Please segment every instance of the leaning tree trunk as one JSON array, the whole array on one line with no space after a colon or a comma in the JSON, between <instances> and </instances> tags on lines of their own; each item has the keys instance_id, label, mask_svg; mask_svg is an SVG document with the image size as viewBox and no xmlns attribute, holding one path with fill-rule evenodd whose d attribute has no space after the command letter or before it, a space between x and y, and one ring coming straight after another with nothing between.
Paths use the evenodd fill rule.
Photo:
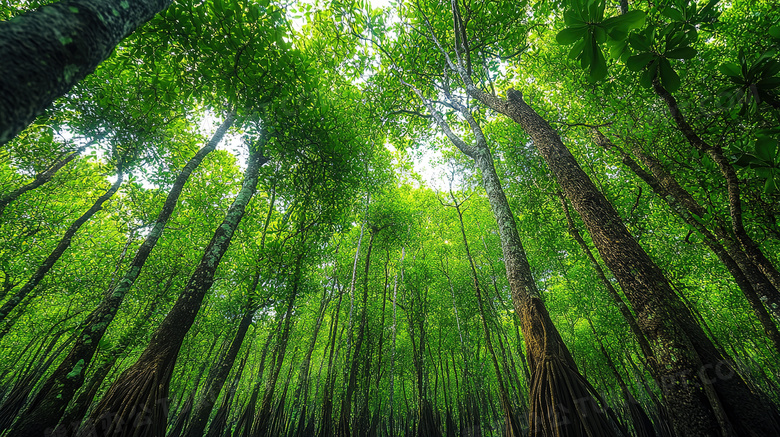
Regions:
<instances>
[{"instance_id":1,"label":"leaning tree trunk","mask_svg":"<svg viewBox=\"0 0 780 437\"><path fill-rule=\"evenodd\" d=\"M78 156L86 149L96 143L98 140L92 140L73 151L63 158L60 159L44 171L37 175L34 180L4 195L0 196L0 215L1 217L7 205L14 201L22 195L39 187L50 181L57 172L59 170L65 166Z\"/></svg>"},{"instance_id":2,"label":"leaning tree trunk","mask_svg":"<svg viewBox=\"0 0 780 437\"><path fill-rule=\"evenodd\" d=\"M150 254L163 232L168 221L174 210L180 195L191 174L208 154L215 149L235 119L235 112L230 112L225 120L212 137L210 141L189 160L180 173L174 183L151 231L139 248L127 271L114 288L109 290L100 304L87 318L82 324L82 331L71 351L44 384L25 418L14 428L17 435L41 435L45 429L55 427L70 401L84 382L85 375L100 342L117 312L124 298L133 286Z\"/></svg>"},{"instance_id":3,"label":"leaning tree trunk","mask_svg":"<svg viewBox=\"0 0 780 437\"><path fill-rule=\"evenodd\" d=\"M90 435L120 437L159 437L164 435L167 421L168 393L170 379L183 341L198 313L204 298L214 281L214 275L222 257L229 247L231 239L243 216L246 207L255 192L260 168L267 160L257 148L250 152L242 187L213 236L183 292L154 334L149 344L136 362L122 373L86 421L80 432L81 437ZM138 426L127 425L134 423Z\"/></svg>"},{"instance_id":4,"label":"leaning tree trunk","mask_svg":"<svg viewBox=\"0 0 780 437\"><path fill-rule=\"evenodd\" d=\"M673 211L690 226L702 235L704 244L715 254L732 276L740 289L774 347L776 352L780 353L780 331L767 310L772 309L776 320L780 321L780 308L777 304L780 295L768 279L746 255L725 229L719 225L715 225L714 235L703 223L706 211L656 160L638 150L634 150L640 160L646 164L652 173L648 173L629 155L613 143L597 130L595 137L597 144L607 149L617 149L625 165L650 186L653 191L666 202ZM715 233L724 242L726 247L717 239ZM766 301L766 308L762 302L762 299Z\"/></svg>"},{"instance_id":5,"label":"leaning tree trunk","mask_svg":"<svg viewBox=\"0 0 780 437\"><path fill-rule=\"evenodd\" d=\"M44 6L0 23L0 90L0 146L13 138L48 107L57 98L68 92L74 85L93 71L103 61L110 56L116 45L136 29L170 4L171 0L66 0Z\"/></svg>"},{"instance_id":6,"label":"leaning tree trunk","mask_svg":"<svg viewBox=\"0 0 780 437\"><path fill-rule=\"evenodd\" d=\"M736 371L727 356L721 354L693 318L689 310L671 288L663 273L630 234L614 208L579 166L575 159L549 124L526 103L518 91L510 89L505 100L479 90L469 81L467 87L468 93L492 109L507 116L519 124L528 133L567 197L583 220L602 258L613 273L636 312L639 325L653 348L654 359L651 366L654 376L664 390L675 429L682 435L691 436L730 435L736 432L746 435L771 435L777 433L777 426L768 410L750 390ZM718 378L726 368L729 378Z\"/></svg>"},{"instance_id":7,"label":"leaning tree trunk","mask_svg":"<svg viewBox=\"0 0 780 437\"><path fill-rule=\"evenodd\" d=\"M457 213L459 221L459 225L466 255L469 265L481 324L485 338L487 348L495 371L498 384L499 398L505 416L507 437L520 437L522 434L521 427L519 423L509 396L502 370L498 362L491 337L491 333L487 323L487 315L484 306L484 299L482 295L482 290L473 258L468 244L463 217L463 212L460 207L462 203L457 202L453 193L450 190L450 196L455 205L447 205L454 207Z\"/></svg>"},{"instance_id":8,"label":"leaning tree trunk","mask_svg":"<svg viewBox=\"0 0 780 437\"><path fill-rule=\"evenodd\" d=\"M531 436L577 436L587 433L603 436L615 435L614 428L593 396L595 390L580 374L576 364L553 323L536 287L516 225L515 220L494 165L485 135L469 110L450 95L449 90L445 90L453 106L468 121L476 144L470 145L453 132L445 120L419 90L408 84L424 103L435 121L455 146L475 163L482 173L482 183L498 226L507 277L515 309L520 321L525 340L531 372L529 425Z\"/></svg>"},{"instance_id":9,"label":"leaning tree trunk","mask_svg":"<svg viewBox=\"0 0 780 437\"><path fill-rule=\"evenodd\" d=\"M223 356L211 371L206 385L206 389L198 401L190 414L190 420L183 434L186 437L202 437L207 424L209 416L226 380L240 349L246 334L254 316L255 310L251 308L246 310L239 324L238 329L227 352Z\"/></svg>"},{"instance_id":10,"label":"leaning tree trunk","mask_svg":"<svg viewBox=\"0 0 780 437\"><path fill-rule=\"evenodd\" d=\"M691 146L709 157L715 163L723 177L726 184L728 200L729 213L734 234L747 255L761 270L777 289L780 289L780 272L763 253L758 245L748 234L744 226L741 195L738 176L733 166L720 145L714 146L708 143L695 132L682 113L674 96L662 86L657 78L653 82L653 88L656 94L664 101L676 125Z\"/></svg>"},{"instance_id":11,"label":"leaning tree trunk","mask_svg":"<svg viewBox=\"0 0 780 437\"><path fill-rule=\"evenodd\" d=\"M117 191L123 182L124 175L121 170L117 175L117 179L113 185L101 196L94 202L90 209L73 222L67 230L56 247L38 268L31 278L0 308L0 322L6 321L5 325L0 333L0 340L10 330L13 324L10 320L6 320L9 314L41 281L70 246L72 239L83 224L87 222L93 215L102 209L104 203L110 199Z\"/></svg>"}]
</instances>

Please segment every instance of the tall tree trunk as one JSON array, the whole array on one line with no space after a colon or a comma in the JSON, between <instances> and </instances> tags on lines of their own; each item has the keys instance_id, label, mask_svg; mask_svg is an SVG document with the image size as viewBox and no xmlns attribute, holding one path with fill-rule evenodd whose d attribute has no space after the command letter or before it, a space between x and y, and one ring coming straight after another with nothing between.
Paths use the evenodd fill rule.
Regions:
<instances>
[{"instance_id":1,"label":"tall tree trunk","mask_svg":"<svg viewBox=\"0 0 780 437\"><path fill-rule=\"evenodd\" d=\"M650 170L652 174L648 173L629 155L609 140L600 132L596 130L595 141L601 146L607 149L616 149L620 154L624 164L651 187L656 194L663 199L678 216L702 235L704 243L721 261L734 279L776 350L780 355L780 332L767 310L772 310L776 320L780 321L780 294L767 278L747 256L724 228L717 223L713 234L703 223L706 211L656 160L636 148L633 151ZM761 299L767 302L766 309ZM721 244L718 238L726 244Z\"/></svg>"},{"instance_id":2,"label":"tall tree trunk","mask_svg":"<svg viewBox=\"0 0 780 437\"><path fill-rule=\"evenodd\" d=\"M190 414L190 420L183 434L186 437L202 437L207 424L208 418L219 395L242 345L246 334L254 316L255 308L247 308L241 320L236 333L228 350L215 365L212 369L206 383L206 388Z\"/></svg>"},{"instance_id":3,"label":"tall tree trunk","mask_svg":"<svg viewBox=\"0 0 780 437\"><path fill-rule=\"evenodd\" d=\"M176 179L157 218L154 226L137 251L125 274L113 289L108 290L100 304L81 325L81 333L72 349L44 385L28 414L15 430L19 435L32 434L41 434L45 429L55 427L68 404L84 381L86 370L90 364L100 342L117 312L124 298L133 286L150 254L163 232L168 221L174 210L180 195L190 175L210 152L214 150L235 119L235 112L230 112L225 120L212 137L210 141L189 160Z\"/></svg>"},{"instance_id":4,"label":"tall tree trunk","mask_svg":"<svg viewBox=\"0 0 780 437\"><path fill-rule=\"evenodd\" d=\"M661 84L657 78L653 82L653 88L655 92L664 102L669 110L673 120L691 146L709 157L716 164L726 183L730 218L733 232L746 254L761 270L772 283L776 289L780 289L780 272L763 253L758 245L747 233L743 221L742 203L738 177L734 168L720 146L714 146L708 143L695 132L682 113L675 98Z\"/></svg>"},{"instance_id":5,"label":"tall tree trunk","mask_svg":"<svg viewBox=\"0 0 780 437\"><path fill-rule=\"evenodd\" d=\"M555 131L523 99L521 93L512 89L507 91L507 101L483 92L469 82L467 92L488 107L511 118L528 133L567 197L582 218L602 258L616 277L637 315L638 324L652 346L654 359L651 368L665 393L674 425L678 433L689 436L729 435L736 431L742 434L769 435L777 432L777 427L768 411L750 391L731 364L729 358L719 352L671 288L663 273L634 239L612 206L580 167ZM729 378L717 378L715 366L728 369Z\"/></svg>"},{"instance_id":6,"label":"tall tree trunk","mask_svg":"<svg viewBox=\"0 0 780 437\"><path fill-rule=\"evenodd\" d=\"M463 219L463 213L461 209L462 202L457 201L451 189L450 196L455 205L447 205L455 208L458 216L460 229L466 255L468 261L478 309L481 324L485 338L487 348L495 371L498 384L499 398L504 414L506 425L506 433L507 437L520 437L522 433L520 425L514 412L514 408L511 403L503 373L497 359L487 321L488 316L485 311L482 291L474 261L472 257L465 230L465 225Z\"/></svg>"},{"instance_id":7,"label":"tall tree trunk","mask_svg":"<svg viewBox=\"0 0 780 437\"><path fill-rule=\"evenodd\" d=\"M118 43L170 4L172 0L138 0L131 3L126 0L66 0L44 6L0 23L0 59L6 60L0 64L0 146L12 139L49 106L57 98L68 92L74 85L93 71L104 60L108 58Z\"/></svg>"},{"instance_id":8,"label":"tall tree trunk","mask_svg":"<svg viewBox=\"0 0 780 437\"><path fill-rule=\"evenodd\" d=\"M260 168L267 160L255 146L250 146L250 153L242 187L213 236L183 292L154 334L149 344L135 363L123 372L87 420L81 435L85 436L92 432L99 436L126 437L158 437L164 434L167 421L168 390L171 377L181 345L196 317L204 298L214 281L214 275L222 257L229 247L231 239L243 216L246 207L255 192ZM135 422L138 426L128 426Z\"/></svg>"},{"instance_id":9,"label":"tall tree trunk","mask_svg":"<svg viewBox=\"0 0 780 437\"><path fill-rule=\"evenodd\" d=\"M102 209L104 203L110 199L117 191L120 187L124 179L124 173L120 170L117 174L117 179L107 191L96 200L88 210L71 224L55 248L37 269L30 279L0 308L0 322L6 321L5 325L0 333L0 340L10 330L13 324L10 320L6 320L9 314L40 282L70 246L72 239L84 223L85 223L96 213Z\"/></svg>"},{"instance_id":10,"label":"tall tree trunk","mask_svg":"<svg viewBox=\"0 0 780 437\"><path fill-rule=\"evenodd\" d=\"M360 360L363 356L363 347L365 340L365 334L367 319L368 288L366 282L363 294L361 310L360 322L347 376L347 386L342 398L340 414L336 432L337 437L350 437L352 430L352 403L357 385L357 379L360 366ZM370 234L365 264L365 269L366 281L369 269L373 242L377 232L377 228L372 227ZM353 272L353 285L354 283L354 270Z\"/></svg>"},{"instance_id":11,"label":"tall tree trunk","mask_svg":"<svg viewBox=\"0 0 780 437\"><path fill-rule=\"evenodd\" d=\"M619 311L631 330L646 360L652 358L653 354L651 347L638 325L635 317L612 284L607 278L605 273L598 262L577 228L571 216L567 202L562 193L557 193L561 202L567 222L568 231L572 237L578 244L587 257L601 282L617 307Z\"/></svg>"},{"instance_id":12,"label":"tall tree trunk","mask_svg":"<svg viewBox=\"0 0 780 437\"><path fill-rule=\"evenodd\" d=\"M458 149L473 160L482 173L482 182L498 227L507 276L516 312L520 320L528 354L531 371L530 416L530 433L534 436L541 435L577 436L584 432L605 436L614 435L615 431L592 395L594 390L580 374L576 364L553 323L537 289L516 226L515 220L495 169L492 156L482 129L468 109L449 95L450 102L467 121L474 135L475 145L469 145L454 133L447 123L420 91L412 87L414 91L427 107L434 120ZM567 415L563 411L574 412Z\"/></svg>"}]
</instances>

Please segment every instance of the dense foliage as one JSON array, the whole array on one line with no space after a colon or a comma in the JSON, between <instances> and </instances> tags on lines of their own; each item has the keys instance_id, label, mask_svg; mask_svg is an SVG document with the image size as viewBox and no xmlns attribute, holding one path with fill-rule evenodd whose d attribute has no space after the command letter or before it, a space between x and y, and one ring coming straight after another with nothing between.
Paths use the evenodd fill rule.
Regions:
<instances>
[{"instance_id":1,"label":"dense foliage","mask_svg":"<svg viewBox=\"0 0 780 437\"><path fill-rule=\"evenodd\" d=\"M347 1L282 3L271 0L177 0L122 40L110 56L0 149L0 436L397 436L772 435L780 432L780 12L770 1L664 0L659 2L586 0L540 1L420 0L380 5ZM0 39L9 37L14 17L38 6L36 1L0 4ZM0 115L0 132L7 132L10 111ZM1 81L0 93L18 92Z\"/></svg>"}]
</instances>

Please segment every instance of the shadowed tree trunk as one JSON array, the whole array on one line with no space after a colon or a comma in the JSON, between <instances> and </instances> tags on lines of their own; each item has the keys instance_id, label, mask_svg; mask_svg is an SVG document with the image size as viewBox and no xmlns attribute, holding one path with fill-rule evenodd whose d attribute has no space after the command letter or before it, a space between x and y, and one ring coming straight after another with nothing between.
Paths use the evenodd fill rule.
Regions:
<instances>
[{"instance_id":1,"label":"shadowed tree trunk","mask_svg":"<svg viewBox=\"0 0 780 437\"><path fill-rule=\"evenodd\" d=\"M182 342L194 321L204 298L214 281L214 275L221 259L228 248L232 237L256 188L260 168L267 160L255 146L250 146L250 153L242 187L213 236L183 292L154 334L149 344L136 362L122 373L86 421L80 432L79 436L87 436L93 433L100 437L106 436L119 437L158 437L164 435L167 422L168 394L170 380Z\"/></svg>"},{"instance_id":2,"label":"shadowed tree trunk","mask_svg":"<svg viewBox=\"0 0 780 437\"><path fill-rule=\"evenodd\" d=\"M721 261L734 279L776 350L780 354L780 332L767 310L772 311L776 320L780 321L780 295L768 279L747 256L728 232L720 224L716 224L713 234L704 224L706 210L667 172L662 168L661 163L636 148L633 151L650 170L652 174L648 173L629 155L596 130L595 139L597 144L609 150L616 149L619 153L624 164L653 189L655 193L664 200L677 215L703 236L703 242ZM761 300L766 300L766 309Z\"/></svg>"},{"instance_id":3,"label":"shadowed tree trunk","mask_svg":"<svg viewBox=\"0 0 780 437\"><path fill-rule=\"evenodd\" d=\"M241 347L245 336L252 321L255 311L254 307L246 310L239 324L238 329L227 352L212 369L206 384L206 388L190 414L190 420L183 434L186 437L202 437L207 424L209 416L226 380Z\"/></svg>"},{"instance_id":4,"label":"shadowed tree trunk","mask_svg":"<svg viewBox=\"0 0 780 437\"><path fill-rule=\"evenodd\" d=\"M516 313L519 318L526 343L529 365L531 369L529 426L531 436L553 435L564 436L578 436L587 433L604 436L615 435L615 430L593 396L594 390L580 374L576 364L553 323L536 287L515 222L514 217L495 169L487 140L479 124L468 109L444 87L444 92L449 102L466 120L474 137L474 144L468 144L454 132L429 100L416 88L402 81L405 85L411 88L427 108L433 119L449 139L463 154L472 159L482 173L482 184L487 194L490 206L498 226L506 272Z\"/></svg>"},{"instance_id":5,"label":"shadowed tree trunk","mask_svg":"<svg viewBox=\"0 0 780 437\"><path fill-rule=\"evenodd\" d=\"M504 413L506 425L506 437L520 437L522 434L521 428L514 411L514 407L511 403L504 376L496 356L490 330L487 323L487 315L484 306L484 299L482 294L482 290L475 265L468 242L463 217L463 211L461 207L465 201L458 202L451 188L450 191L450 197L453 201L453 205L446 205L440 201L445 206L455 208L459 221L459 226L469 266L482 328L487 348L495 371L498 384L499 400Z\"/></svg>"},{"instance_id":6,"label":"shadowed tree trunk","mask_svg":"<svg viewBox=\"0 0 780 437\"><path fill-rule=\"evenodd\" d=\"M214 150L235 119L235 112L231 112L206 145L189 160L178 176L169 192L153 228L138 250L126 273L113 289L108 290L103 300L81 325L82 331L71 351L45 383L25 418L14 429L18 435L31 435L42 434L44 430L55 427L68 404L84 381L86 370L90 364L99 344L125 297L134 284L151 252L161 236L168 221L174 210L180 195L190 175L210 152Z\"/></svg>"},{"instance_id":7,"label":"shadowed tree trunk","mask_svg":"<svg viewBox=\"0 0 780 437\"><path fill-rule=\"evenodd\" d=\"M126 0L67 0L44 6L0 23L0 89L0 146L12 139L40 114L57 98L68 92L74 85L93 71L104 60L109 57L117 44L136 29L170 4L172 0L137 0L130 2Z\"/></svg>"}]
</instances>

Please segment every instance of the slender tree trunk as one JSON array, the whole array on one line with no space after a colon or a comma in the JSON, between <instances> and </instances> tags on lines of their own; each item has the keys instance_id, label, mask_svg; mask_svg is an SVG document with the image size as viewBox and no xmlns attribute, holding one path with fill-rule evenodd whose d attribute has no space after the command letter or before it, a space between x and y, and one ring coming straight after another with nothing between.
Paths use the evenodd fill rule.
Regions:
<instances>
[{"instance_id":1,"label":"slender tree trunk","mask_svg":"<svg viewBox=\"0 0 780 437\"><path fill-rule=\"evenodd\" d=\"M98 140L92 140L68 154L67 156L57 161L44 171L36 176L34 180L4 195L0 196L0 215L1 217L7 205L11 203L24 194L41 186L50 181L57 171L64 167L83 152L87 148L95 144Z\"/></svg>"},{"instance_id":2,"label":"slender tree trunk","mask_svg":"<svg viewBox=\"0 0 780 437\"><path fill-rule=\"evenodd\" d=\"M461 205L455 198L454 194L450 190L450 195L457 213L466 256L469 263L472 280L477 301L477 307L479 312L481 324L485 338L487 348L495 371L498 384L499 398L503 410L506 423L507 437L515 436L520 437L522 432L512 406L501 368L498 362L494 348L490 330L487 323L487 315L484 306L482 291L474 261L469 247L464 225Z\"/></svg>"},{"instance_id":3,"label":"slender tree trunk","mask_svg":"<svg viewBox=\"0 0 780 437\"><path fill-rule=\"evenodd\" d=\"M559 197L566 217L568 230L573 239L576 241L587 257L600 280L631 330L646 360L653 357L653 353L650 345L638 325L635 317L612 284L609 280L587 244L582 237L572 218L565 198L562 193L558 192Z\"/></svg>"},{"instance_id":4,"label":"slender tree trunk","mask_svg":"<svg viewBox=\"0 0 780 437\"><path fill-rule=\"evenodd\" d=\"M156 437L164 434L167 421L168 391L170 380L181 345L196 317L204 298L214 281L214 275L222 257L229 247L231 239L243 216L246 207L255 192L260 168L267 160L257 148L251 151L242 187L205 250L204 254L183 292L154 334L149 344L135 363L123 372L88 419L81 435L85 436L92 432L99 436L126 437ZM138 420L140 416L149 420ZM135 422L138 426L128 426Z\"/></svg>"},{"instance_id":5,"label":"slender tree trunk","mask_svg":"<svg viewBox=\"0 0 780 437\"><path fill-rule=\"evenodd\" d=\"M38 268L31 278L0 308L0 322L11 322L7 318L9 314L41 281L70 246L72 239L84 223L85 223L96 213L102 209L104 203L110 199L117 191L120 187L124 179L124 173L121 171L117 173L117 179L107 191L97 199L89 209L71 224L56 247ZM11 328L13 323L6 323L0 335L0 340Z\"/></svg>"},{"instance_id":6,"label":"slender tree trunk","mask_svg":"<svg viewBox=\"0 0 780 437\"><path fill-rule=\"evenodd\" d=\"M99 344L127 294L134 284L151 252L161 236L168 221L174 210L180 195L190 175L210 152L214 150L235 119L235 112L231 112L206 145L191 158L181 171L174 183L151 231L139 248L127 271L117 285L108 291L99 305L82 324L82 331L71 351L45 383L29 413L15 430L20 435L28 435L42 434L43 430L55 427L68 404L84 381L86 370L91 362Z\"/></svg>"},{"instance_id":7,"label":"slender tree trunk","mask_svg":"<svg viewBox=\"0 0 780 437\"><path fill-rule=\"evenodd\" d=\"M614 435L615 431L592 395L594 390L580 374L576 364L553 323L537 289L516 226L515 220L495 169L492 156L482 129L473 117L470 111L455 99L450 99L451 104L466 118L474 135L475 145L467 144L451 130L448 124L418 89L412 88L427 107L434 120L458 149L473 160L482 173L482 183L498 226L506 272L516 312L520 320L525 340L532 377L530 400L530 432L532 436L552 435L557 432L559 436L578 435L585 429L594 434L605 436ZM566 416L563 411L576 412Z\"/></svg>"},{"instance_id":8,"label":"slender tree trunk","mask_svg":"<svg viewBox=\"0 0 780 437\"><path fill-rule=\"evenodd\" d=\"M190 414L190 420L183 434L186 437L202 437L207 424L208 418L219 395L242 345L246 334L254 316L255 310L249 307L245 312L239 324L238 329L234 337L228 350L215 365L210 372L206 385L206 389L203 393Z\"/></svg>"},{"instance_id":9,"label":"slender tree trunk","mask_svg":"<svg viewBox=\"0 0 780 437\"><path fill-rule=\"evenodd\" d=\"M117 44L136 29L170 4L171 0L138 0L131 3L125 0L66 0L44 6L0 23L0 59L6 60L0 64L0 146L12 139L49 106L52 101L68 92L74 85L93 71L104 60L109 57Z\"/></svg>"},{"instance_id":10,"label":"slender tree trunk","mask_svg":"<svg viewBox=\"0 0 780 437\"><path fill-rule=\"evenodd\" d=\"M720 146L712 146L702 139L693 129L687 121L681 111L675 98L656 79L653 83L653 88L655 92L664 102L669 110L673 120L691 146L711 158L721 173L726 183L731 224L734 234L747 255L759 268L773 284L776 289L780 289L780 272L763 253L758 245L747 233L743 221L742 203L738 178L735 170Z\"/></svg>"}]
</instances>

